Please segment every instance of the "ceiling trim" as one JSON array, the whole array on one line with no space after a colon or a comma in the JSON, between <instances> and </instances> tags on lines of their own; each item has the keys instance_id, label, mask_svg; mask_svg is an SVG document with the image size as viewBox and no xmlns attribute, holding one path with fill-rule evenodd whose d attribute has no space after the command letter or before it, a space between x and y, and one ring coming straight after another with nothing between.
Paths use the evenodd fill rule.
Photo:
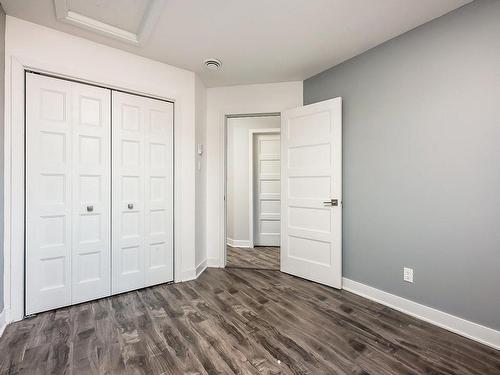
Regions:
<instances>
[{"instance_id":1,"label":"ceiling trim","mask_svg":"<svg viewBox=\"0 0 500 375\"><path fill-rule=\"evenodd\" d=\"M137 33L130 32L86 16L70 10L68 0L54 0L55 10L57 19L63 22L77 26L116 39L138 46L145 42L150 35L160 16L166 0L150 0L149 4L142 18L139 29Z\"/></svg>"}]
</instances>

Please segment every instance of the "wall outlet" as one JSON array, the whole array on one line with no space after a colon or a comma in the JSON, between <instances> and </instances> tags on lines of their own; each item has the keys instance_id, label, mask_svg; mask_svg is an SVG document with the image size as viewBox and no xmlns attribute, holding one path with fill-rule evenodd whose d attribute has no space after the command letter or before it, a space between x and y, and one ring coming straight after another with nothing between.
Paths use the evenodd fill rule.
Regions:
<instances>
[{"instance_id":1,"label":"wall outlet","mask_svg":"<svg viewBox=\"0 0 500 375\"><path fill-rule=\"evenodd\" d=\"M411 268L404 267L403 272L403 277L404 281L408 282L413 283L413 269Z\"/></svg>"}]
</instances>

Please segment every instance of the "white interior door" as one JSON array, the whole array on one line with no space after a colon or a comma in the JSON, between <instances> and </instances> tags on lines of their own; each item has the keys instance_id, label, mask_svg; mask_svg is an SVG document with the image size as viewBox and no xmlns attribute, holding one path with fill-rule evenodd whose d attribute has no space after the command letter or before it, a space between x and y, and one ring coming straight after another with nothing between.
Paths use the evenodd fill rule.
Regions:
<instances>
[{"instance_id":1,"label":"white interior door","mask_svg":"<svg viewBox=\"0 0 500 375\"><path fill-rule=\"evenodd\" d=\"M111 158L110 129L111 122L110 103L110 90L82 84L73 83L72 102L73 100L72 153L73 202L72 213L72 278L73 282L72 295L72 304L78 303L111 295L111 247L110 238L111 227L110 218Z\"/></svg>"},{"instance_id":2,"label":"white interior door","mask_svg":"<svg viewBox=\"0 0 500 375\"><path fill-rule=\"evenodd\" d=\"M109 174L110 90L103 89L30 73L26 75L26 313L30 314L101 297L110 293L109 208ZM87 206L93 206L92 212L87 211Z\"/></svg>"},{"instance_id":3,"label":"white interior door","mask_svg":"<svg viewBox=\"0 0 500 375\"><path fill-rule=\"evenodd\" d=\"M173 280L173 115L173 104L139 96L113 91L113 218L112 222L113 254L113 294Z\"/></svg>"},{"instance_id":4,"label":"white interior door","mask_svg":"<svg viewBox=\"0 0 500 375\"><path fill-rule=\"evenodd\" d=\"M26 289L26 313L30 314L71 304L71 225L72 187L71 142L72 84L66 81L49 79L40 75L27 74L26 79Z\"/></svg>"},{"instance_id":5,"label":"white interior door","mask_svg":"<svg viewBox=\"0 0 500 375\"><path fill-rule=\"evenodd\" d=\"M173 104L168 102L144 98L145 118L145 198L145 287L166 282L173 281L173 156L173 128L174 111Z\"/></svg>"},{"instance_id":6,"label":"white interior door","mask_svg":"<svg viewBox=\"0 0 500 375\"><path fill-rule=\"evenodd\" d=\"M342 98L336 98L330 100L282 112L281 146L282 184L281 204L282 212L281 271L337 288L341 288L342 272L342 195Z\"/></svg>"},{"instance_id":7,"label":"white interior door","mask_svg":"<svg viewBox=\"0 0 500 375\"><path fill-rule=\"evenodd\" d=\"M254 236L254 246L280 246L280 135L276 133L274 134L261 134L257 133L254 137L254 177L255 187L253 190L255 195L254 200L255 211Z\"/></svg>"}]
</instances>

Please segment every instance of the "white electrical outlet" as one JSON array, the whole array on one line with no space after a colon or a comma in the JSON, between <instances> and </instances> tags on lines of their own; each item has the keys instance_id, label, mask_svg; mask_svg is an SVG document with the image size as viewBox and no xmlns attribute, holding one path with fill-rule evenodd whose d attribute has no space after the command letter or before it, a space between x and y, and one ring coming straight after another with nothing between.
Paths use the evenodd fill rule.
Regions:
<instances>
[{"instance_id":1,"label":"white electrical outlet","mask_svg":"<svg viewBox=\"0 0 500 375\"><path fill-rule=\"evenodd\" d=\"M408 282L413 283L413 269L411 268L404 267L403 272L403 277L404 281Z\"/></svg>"}]
</instances>

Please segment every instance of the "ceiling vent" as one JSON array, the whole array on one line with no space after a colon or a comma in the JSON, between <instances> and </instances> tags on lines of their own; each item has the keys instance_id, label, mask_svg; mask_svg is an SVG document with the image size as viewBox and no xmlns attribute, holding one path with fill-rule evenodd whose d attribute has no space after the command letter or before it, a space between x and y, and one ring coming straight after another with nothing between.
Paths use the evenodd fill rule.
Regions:
<instances>
[{"instance_id":1,"label":"ceiling vent","mask_svg":"<svg viewBox=\"0 0 500 375\"><path fill-rule=\"evenodd\" d=\"M205 67L211 70L213 70L215 71L220 69L222 64L220 60L214 59L206 59L204 62Z\"/></svg>"}]
</instances>

